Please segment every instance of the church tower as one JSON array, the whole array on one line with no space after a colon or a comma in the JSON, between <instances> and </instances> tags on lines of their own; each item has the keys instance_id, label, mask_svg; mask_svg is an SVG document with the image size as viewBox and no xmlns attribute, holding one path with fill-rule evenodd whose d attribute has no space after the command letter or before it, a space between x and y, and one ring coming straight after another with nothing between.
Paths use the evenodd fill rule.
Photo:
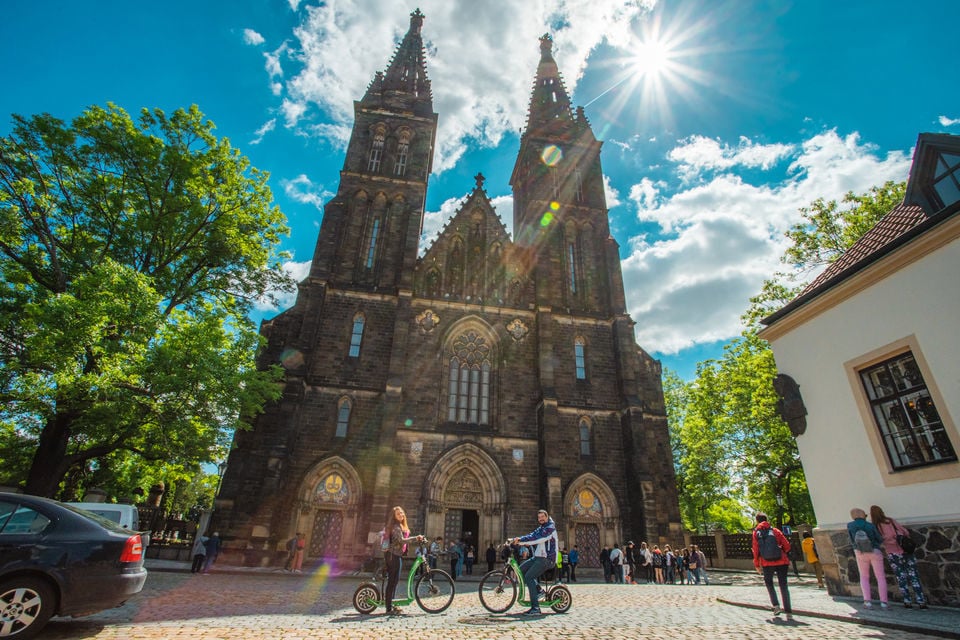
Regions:
<instances>
[{"instance_id":1,"label":"church tower","mask_svg":"<svg viewBox=\"0 0 960 640\"><path fill-rule=\"evenodd\" d=\"M538 304L590 313L624 313L625 305L617 244L610 236L600 157L601 144L595 137L581 106L574 110L552 53L553 39L546 34L540 38L541 55L532 92L526 126L511 179L514 195L514 226L518 244L531 247L536 255Z\"/></svg>"},{"instance_id":2,"label":"church tower","mask_svg":"<svg viewBox=\"0 0 960 640\"><path fill-rule=\"evenodd\" d=\"M252 429L236 433L212 522L225 539L225 562L265 565L282 562L284 541L298 531L306 533L306 568L327 565L336 570L368 559L391 506L403 505L413 530L474 546L476 554L490 543L531 529L537 509L547 508L556 520L562 545L580 547L583 567L596 566L601 547L630 538L659 543L683 543L658 363L637 346L625 303L617 244L610 235L600 159L600 147L582 108L573 109L555 61L550 36L540 38L541 56L513 176L515 240L511 238L489 197L482 172L434 242L417 257L437 125L421 34L424 17L417 9L385 72L376 74L362 99L355 103L355 121L336 194L326 205L309 276L300 283L296 304L260 327L267 344L258 364L284 367L283 396L253 420Z\"/></svg>"},{"instance_id":3,"label":"church tower","mask_svg":"<svg viewBox=\"0 0 960 640\"><path fill-rule=\"evenodd\" d=\"M433 112L431 86L427 76L421 32L424 17L418 9L411 16L409 29L385 72L377 72L361 101L355 103L355 121L340 179L337 195L326 205L310 275L338 287L391 292L410 288L412 272L416 260L428 179L431 170L438 115Z\"/></svg>"}]
</instances>

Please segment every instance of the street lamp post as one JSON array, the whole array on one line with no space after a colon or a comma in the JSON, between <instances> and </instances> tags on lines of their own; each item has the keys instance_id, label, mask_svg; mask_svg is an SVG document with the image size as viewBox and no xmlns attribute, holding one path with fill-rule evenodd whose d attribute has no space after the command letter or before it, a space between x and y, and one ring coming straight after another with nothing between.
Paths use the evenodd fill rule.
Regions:
<instances>
[{"instance_id":1,"label":"street lamp post","mask_svg":"<svg viewBox=\"0 0 960 640\"><path fill-rule=\"evenodd\" d=\"M214 499L215 498L219 497L219 493L221 486L223 477L225 473L227 466L227 461L224 460L218 464L218 482L216 487Z\"/></svg>"},{"instance_id":2,"label":"street lamp post","mask_svg":"<svg viewBox=\"0 0 960 640\"><path fill-rule=\"evenodd\" d=\"M778 529L782 530L783 526L783 512L784 514L783 505L783 497L780 493L776 493L776 501L778 506L777 525Z\"/></svg>"}]
</instances>

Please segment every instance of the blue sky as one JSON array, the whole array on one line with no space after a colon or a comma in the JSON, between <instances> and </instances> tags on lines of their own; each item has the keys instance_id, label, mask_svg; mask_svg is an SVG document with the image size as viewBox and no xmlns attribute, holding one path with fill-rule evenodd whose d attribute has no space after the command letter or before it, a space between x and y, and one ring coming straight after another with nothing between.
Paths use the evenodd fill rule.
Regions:
<instances>
[{"instance_id":1,"label":"blue sky","mask_svg":"<svg viewBox=\"0 0 960 640\"><path fill-rule=\"evenodd\" d=\"M692 377L696 362L720 355L723 343L740 333L739 318L764 279L780 268L784 230L798 220L798 209L819 197L834 198L884 182L906 179L917 134L928 131L960 134L960 78L955 65L955 30L960 21L960 2L809 1L424 0L420 2L260 0L170 0L166 2L6 0L0 22L0 54L4 80L0 100L0 135L10 131L10 114L50 113L71 120L87 106L112 101L133 114L143 107L171 110L195 103L257 167L270 172L273 194L293 229L284 246L294 254L289 270L301 277L311 257L325 201L336 189L353 107L376 71L384 69L417 6L426 14L423 32L440 127L421 252L471 189L478 170L488 177L485 185L508 229L512 228L512 200L508 184L539 54L538 37L546 31L554 35L554 53L576 106L581 104L602 141L611 227L620 246L625 284L639 344L685 378ZM270 317L277 309L260 309L257 316Z\"/></svg>"}]
</instances>

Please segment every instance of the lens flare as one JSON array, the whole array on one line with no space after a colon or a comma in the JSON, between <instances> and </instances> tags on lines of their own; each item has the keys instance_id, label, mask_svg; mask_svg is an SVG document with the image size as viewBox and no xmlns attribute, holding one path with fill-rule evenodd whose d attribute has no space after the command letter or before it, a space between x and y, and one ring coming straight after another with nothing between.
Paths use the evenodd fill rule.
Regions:
<instances>
[{"instance_id":1,"label":"lens flare","mask_svg":"<svg viewBox=\"0 0 960 640\"><path fill-rule=\"evenodd\" d=\"M324 561L310 577L309 582L309 588L304 591L315 594L324 590L330 577L332 568L330 564Z\"/></svg>"},{"instance_id":2,"label":"lens flare","mask_svg":"<svg viewBox=\"0 0 960 640\"><path fill-rule=\"evenodd\" d=\"M302 353L296 349L288 348L281 353L280 360L281 363L284 368L289 369L298 368L304 364L304 357Z\"/></svg>"},{"instance_id":3,"label":"lens flare","mask_svg":"<svg viewBox=\"0 0 960 640\"><path fill-rule=\"evenodd\" d=\"M541 154L541 159L544 164L550 167L554 166L560 162L563 154L561 149L554 145L547 145Z\"/></svg>"},{"instance_id":4,"label":"lens flare","mask_svg":"<svg viewBox=\"0 0 960 640\"><path fill-rule=\"evenodd\" d=\"M545 212L541 218L540 223L541 227L547 227L553 222L554 218L553 214L550 212Z\"/></svg>"},{"instance_id":5,"label":"lens flare","mask_svg":"<svg viewBox=\"0 0 960 640\"><path fill-rule=\"evenodd\" d=\"M553 201L549 204L549 208L553 211L557 211L561 208L559 202Z\"/></svg>"}]
</instances>

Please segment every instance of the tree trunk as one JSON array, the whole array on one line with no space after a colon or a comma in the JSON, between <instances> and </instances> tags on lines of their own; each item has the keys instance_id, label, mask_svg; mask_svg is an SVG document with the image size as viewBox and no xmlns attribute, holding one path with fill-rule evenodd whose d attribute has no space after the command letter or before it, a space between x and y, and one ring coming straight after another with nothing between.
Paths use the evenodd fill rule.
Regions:
<instances>
[{"instance_id":1,"label":"tree trunk","mask_svg":"<svg viewBox=\"0 0 960 640\"><path fill-rule=\"evenodd\" d=\"M31 465L24 491L29 494L53 498L69 466L66 456L67 447L70 435L70 426L74 417L72 413L63 413L59 412L49 418L40 435L39 443Z\"/></svg>"}]
</instances>

